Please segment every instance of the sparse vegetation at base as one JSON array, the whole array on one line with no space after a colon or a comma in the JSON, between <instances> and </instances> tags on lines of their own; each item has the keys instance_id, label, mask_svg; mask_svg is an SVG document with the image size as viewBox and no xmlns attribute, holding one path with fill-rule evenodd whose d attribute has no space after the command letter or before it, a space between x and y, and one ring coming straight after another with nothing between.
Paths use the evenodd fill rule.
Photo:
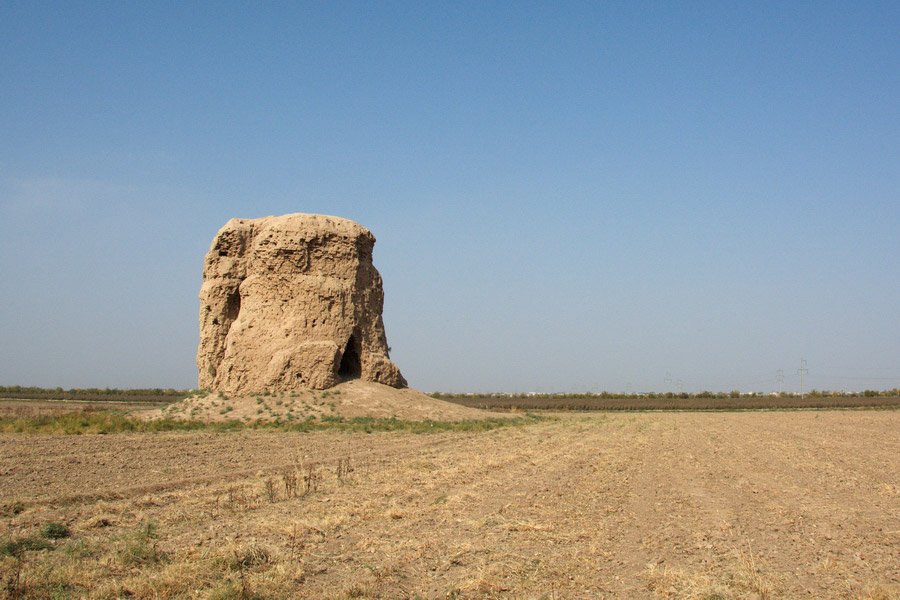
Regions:
<instances>
[{"instance_id":1,"label":"sparse vegetation at base","mask_svg":"<svg viewBox=\"0 0 900 600\"><path fill-rule=\"evenodd\" d=\"M400 431L419 434L449 431L485 431L501 427L518 426L549 418L529 414L514 418L455 421L412 421L389 418L358 417L348 418L326 415L320 420L310 419L299 421L268 421L258 420L247 422L235 420L212 422L174 419L142 420L113 411L85 409L77 411L48 415L0 418L0 432L7 433L51 434L79 435L84 434L106 434L130 432L194 431L201 430L224 431L246 429L269 429L298 432L330 431L381 432Z\"/></svg>"}]
</instances>

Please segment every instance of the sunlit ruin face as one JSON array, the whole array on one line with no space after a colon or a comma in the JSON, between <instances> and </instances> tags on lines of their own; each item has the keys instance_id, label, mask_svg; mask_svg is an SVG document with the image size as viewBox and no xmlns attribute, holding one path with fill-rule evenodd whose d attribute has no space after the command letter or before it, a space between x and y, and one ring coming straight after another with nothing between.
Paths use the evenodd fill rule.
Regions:
<instances>
[{"instance_id":1,"label":"sunlit ruin face","mask_svg":"<svg viewBox=\"0 0 900 600\"><path fill-rule=\"evenodd\" d=\"M383 298L382 281L371 260L375 237L365 228L349 220L319 215L294 214L260 219L232 219L218 232L205 259L200 314L201 341L197 359L200 388L231 393L256 393L304 388L324 389L350 379L361 379L404 388L407 383L389 357L382 317Z\"/></svg>"}]
</instances>

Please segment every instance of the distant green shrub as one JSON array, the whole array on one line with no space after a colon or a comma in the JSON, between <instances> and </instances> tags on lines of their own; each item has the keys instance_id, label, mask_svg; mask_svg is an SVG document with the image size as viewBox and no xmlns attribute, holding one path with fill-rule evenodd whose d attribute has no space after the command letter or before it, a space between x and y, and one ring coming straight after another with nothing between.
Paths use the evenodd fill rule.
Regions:
<instances>
[{"instance_id":1,"label":"distant green shrub","mask_svg":"<svg viewBox=\"0 0 900 600\"><path fill-rule=\"evenodd\" d=\"M59 539L68 538L71 534L69 527L64 524L57 522L48 522L41 528L41 534L44 538L51 539Z\"/></svg>"},{"instance_id":2,"label":"distant green shrub","mask_svg":"<svg viewBox=\"0 0 900 600\"><path fill-rule=\"evenodd\" d=\"M38 537L33 536L4 540L0 544L0 556L9 556L17 558L23 555L25 551L38 551L52 548L49 542Z\"/></svg>"}]
</instances>

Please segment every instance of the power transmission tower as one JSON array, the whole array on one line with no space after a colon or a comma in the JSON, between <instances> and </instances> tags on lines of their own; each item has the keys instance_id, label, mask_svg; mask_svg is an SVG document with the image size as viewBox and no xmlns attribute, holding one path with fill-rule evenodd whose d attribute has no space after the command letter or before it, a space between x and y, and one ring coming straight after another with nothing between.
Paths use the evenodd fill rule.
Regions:
<instances>
[{"instance_id":1,"label":"power transmission tower","mask_svg":"<svg viewBox=\"0 0 900 600\"><path fill-rule=\"evenodd\" d=\"M678 393L681 394L683 390L683 382L680 378L677 382L677 385Z\"/></svg>"},{"instance_id":2,"label":"power transmission tower","mask_svg":"<svg viewBox=\"0 0 900 600\"><path fill-rule=\"evenodd\" d=\"M778 369L776 373L776 381L778 388L778 395L781 396L783 391L784 373L783 369Z\"/></svg>"},{"instance_id":3,"label":"power transmission tower","mask_svg":"<svg viewBox=\"0 0 900 600\"><path fill-rule=\"evenodd\" d=\"M807 361L801 358L800 363L800 368L796 371L800 376L800 381L801 401L804 397L803 382L803 378L804 374L808 373L808 367L806 369Z\"/></svg>"},{"instance_id":4,"label":"power transmission tower","mask_svg":"<svg viewBox=\"0 0 900 600\"><path fill-rule=\"evenodd\" d=\"M666 393L670 393L671 391L671 381L672 383L671 373L667 371L665 375L665 379L664 379L666 386Z\"/></svg>"}]
</instances>

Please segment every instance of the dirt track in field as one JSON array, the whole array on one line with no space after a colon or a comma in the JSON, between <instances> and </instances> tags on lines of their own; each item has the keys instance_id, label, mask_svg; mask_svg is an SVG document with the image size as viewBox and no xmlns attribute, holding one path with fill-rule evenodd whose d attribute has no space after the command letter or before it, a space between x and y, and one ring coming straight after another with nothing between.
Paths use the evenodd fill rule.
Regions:
<instances>
[{"instance_id":1,"label":"dirt track in field","mask_svg":"<svg viewBox=\"0 0 900 600\"><path fill-rule=\"evenodd\" d=\"M671 413L568 416L555 421L482 433L405 434L289 433L259 431L51 437L0 435L0 488L3 502L23 501L26 511L4 520L1 535L23 534L52 518L71 523L76 536L94 539L152 520L158 524L161 546L172 559L167 566L128 576L153 580L210 552L258 545L267 548L273 560L249 574L256 588L277 597L711 598L895 598L900 592L900 411L837 411L833 412ZM302 476L318 461L316 489L293 497L267 498L264 480L295 470ZM206 597L216 582L209 580L190 590L171 588L171 596ZM97 530L87 525L102 514L112 526ZM338 478L338 464L348 457L352 470Z\"/></svg>"}]
</instances>

